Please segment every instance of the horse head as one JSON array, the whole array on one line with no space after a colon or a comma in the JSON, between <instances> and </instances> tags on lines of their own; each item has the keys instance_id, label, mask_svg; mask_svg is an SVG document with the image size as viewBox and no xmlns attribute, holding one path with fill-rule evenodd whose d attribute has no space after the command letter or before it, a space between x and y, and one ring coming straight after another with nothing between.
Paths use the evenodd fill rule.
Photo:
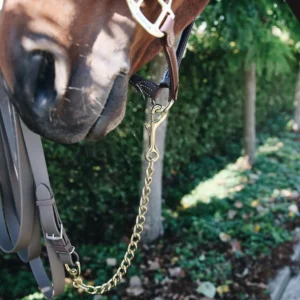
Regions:
<instances>
[{"instance_id":1,"label":"horse head","mask_svg":"<svg viewBox=\"0 0 300 300\"><path fill-rule=\"evenodd\" d=\"M63 143L75 143L85 138L99 139L117 126L124 117L129 79L132 74L151 59L160 49L160 41L149 34L135 22L125 0L106 0L102 1L88 0L5 0L0 22L0 67L6 91L21 117L28 127L48 139ZM209 0L174 0L172 7L176 16L175 32L178 33L197 16ZM155 20L160 13L161 7L157 1L146 0L142 7L143 12L148 19Z\"/></svg>"}]
</instances>

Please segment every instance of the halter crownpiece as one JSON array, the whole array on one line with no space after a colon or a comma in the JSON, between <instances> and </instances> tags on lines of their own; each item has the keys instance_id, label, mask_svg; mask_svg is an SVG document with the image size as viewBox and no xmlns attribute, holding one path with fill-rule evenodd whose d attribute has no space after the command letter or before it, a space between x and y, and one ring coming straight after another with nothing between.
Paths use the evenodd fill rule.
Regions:
<instances>
[{"instance_id":1,"label":"halter crownpiece","mask_svg":"<svg viewBox=\"0 0 300 300\"><path fill-rule=\"evenodd\" d=\"M153 23L150 22L141 11L141 5L143 4L144 0L127 0L127 3L132 14L135 20L150 34L155 37L160 38L164 37L165 33L160 30L161 27L163 23L167 16L171 16L174 20L175 19L175 15L171 8L172 2L172 0L168 0L170 1L166 2L163 0L157 0L160 5L161 5L162 9L162 10L159 16L155 22Z\"/></svg>"}]
</instances>

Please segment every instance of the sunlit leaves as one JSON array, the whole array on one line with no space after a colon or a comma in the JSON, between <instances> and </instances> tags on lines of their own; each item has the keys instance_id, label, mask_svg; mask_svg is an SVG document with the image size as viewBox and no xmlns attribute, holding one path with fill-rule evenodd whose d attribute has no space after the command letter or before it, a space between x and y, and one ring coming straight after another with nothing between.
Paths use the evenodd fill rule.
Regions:
<instances>
[{"instance_id":1,"label":"sunlit leaves","mask_svg":"<svg viewBox=\"0 0 300 300\"><path fill-rule=\"evenodd\" d=\"M219 48L227 52L226 58L228 65L228 71L235 72L242 66L246 69L252 62L256 63L258 74L264 74L269 78L274 74L289 73L295 62L294 56L297 42L300 38L299 23L292 14L288 6L283 1L277 0L250 1L248 0L217 0L211 2L197 23L197 33L191 43L191 49L198 53ZM275 27L284 32L289 32L290 39L285 41L278 36L274 35L272 31Z\"/></svg>"}]
</instances>

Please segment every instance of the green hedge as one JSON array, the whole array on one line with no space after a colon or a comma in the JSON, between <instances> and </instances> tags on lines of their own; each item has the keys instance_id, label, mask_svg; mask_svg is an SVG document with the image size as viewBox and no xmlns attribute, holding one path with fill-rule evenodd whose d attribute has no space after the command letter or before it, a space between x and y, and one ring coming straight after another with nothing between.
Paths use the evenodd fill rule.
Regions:
<instances>
[{"instance_id":1,"label":"green hedge","mask_svg":"<svg viewBox=\"0 0 300 300\"><path fill-rule=\"evenodd\" d=\"M72 237L81 242L96 242L120 239L122 235L129 233L134 220L139 199L140 174L142 145L142 131L144 119L144 101L139 95L132 93L127 106L127 115L121 126L106 137L104 141L94 144L87 143L71 146L60 146L45 141L45 149L52 183L63 219ZM164 174L164 196L167 206L176 207L184 193L188 192L200 180L208 177L216 164L226 164L227 160L234 159L242 151L243 117L243 72L229 73L226 65L225 52L216 51L199 55L191 53L187 55L181 70L181 83L180 96L170 115L167 138ZM275 116L280 112L291 113L295 83L294 76L284 76L273 78L270 82L262 76L258 78L257 121L258 130L267 119ZM201 168L195 162L202 161Z\"/></svg>"},{"instance_id":2,"label":"green hedge","mask_svg":"<svg viewBox=\"0 0 300 300\"><path fill-rule=\"evenodd\" d=\"M63 146L48 142L44 143L52 185L62 218L72 242L76 245L90 244L105 245L115 244L130 233L135 217L139 200L141 156L143 143L142 138L145 102L138 94L131 93L128 101L126 118L118 129L111 133L101 142L93 144L85 142L79 145ZM197 55L189 52L181 70L181 86L179 100L173 108L169 118L164 173L164 193L165 205L170 208L178 206L183 195L189 192L202 180L211 176L229 162L239 156L242 150L243 120L243 72L230 73L226 64L226 53L219 51ZM280 112L290 114L292 110L296 75L275 77L268 81L263 75L258 78L257 122L258 130L268 120L272 119ZM26 274L25 269L20 273L20 262L14 257L0 255L1 272L0 280L15 286L14 298L21 294L26 280L22 279ZM5 284L0 286L0 295L10 297ZM21 285L12 281L16 277ZM34 280L31 276L27 280ZM7 279L6 272L10 274ZM36 288L33 284L32 291Z\"/></svg>"}]
</instances>

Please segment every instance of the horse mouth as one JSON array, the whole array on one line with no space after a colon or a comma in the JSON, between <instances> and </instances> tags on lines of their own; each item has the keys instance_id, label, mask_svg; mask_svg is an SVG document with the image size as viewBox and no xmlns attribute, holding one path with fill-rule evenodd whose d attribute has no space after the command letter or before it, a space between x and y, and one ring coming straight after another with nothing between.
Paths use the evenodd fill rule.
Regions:
<instances>
[{"instance_id":1,"label":"horse mouth","mask_svg":"<svg viewBox=\"0 0 300 300\"><path fill-rule=\"evenodd\" d=\"M120 123L124 117L126 108L126 104L128 85L128 80L126 80L127 76L123 74L121 74L116 77L113 86L109 94L104 107L100 115L94 124L89 131L85 138L90 141L97 141L103 139L105 135L117 127Z\"/></svg>"},{"instance_id":2,"label":"horse mouth","mask_svg":"<svg viewBox=\"0 0 300 300\"><path fill-rule=\"evenodd\" d=\"M121 74L116 75L109 92L103 92L103 90L99 90L99 95L102 95L106 100L102 99L102 109L99 109L100 105L97 105L97 112L91 100L86 100L86 104L88 112L85 112L81 109L82 105L75 107L71 107L72 103L76 102L74 98L72 102L65 102L66 107L62 108L63 120L61 116L50 119L44 114L38 115L35 108L26 104L25 98L31 99L32 95L27 95L24 90L17 90L17 92L11 92L10 88L5 83L3 86L7 95L26 125L34 132L49 140L62 144L75 144L85 139L91 141L98 141L103 139L105 135L117 127L123 119L125 114L126 108L128 85L128 74ZM4 84L5 82L4 77L0 76Z\"/></svg>"}]
</instances>

